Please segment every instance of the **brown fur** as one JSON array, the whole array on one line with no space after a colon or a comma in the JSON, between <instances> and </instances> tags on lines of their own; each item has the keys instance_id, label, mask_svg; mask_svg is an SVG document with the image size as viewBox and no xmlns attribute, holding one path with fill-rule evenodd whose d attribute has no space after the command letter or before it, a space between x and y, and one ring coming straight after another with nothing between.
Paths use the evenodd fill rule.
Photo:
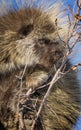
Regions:
<instances>
[{"instance_id":1,"label":"brown fur","mask_svg":"<svg viewBox=\"0 0 81 130\"><path fill-rule=\"evenodd\" d=\"M7 130L17 130L19 129L18 124L18 120L14 117L17 113L18 98L20 87L20 81L15 77L18 75L22 72L25 66L27 66L27 69L24 76L23 83L23 94L25 94L29 88L37 89L40 86L44 84L48 80L49 76L49 74L52 70L53 65L59 64L59 59L63 56L63 52L64 48L60 41L58 40L56 31L54 23L51 20L48 14L38 8L37 9L32 7L32 8L19 9L18 11L10 11L6 14L2 15L0 18L0 94L1 92L0 99L0 119L4 126ZM43 125L46 127L46 130L52 130L50 129L61 130L69 130L76 122L80 109L80 93L78 84L76 78L76 73L75 75L73 71L73 74L66 75L63 79L56 84L55 83L54 89L51 95L49 96L48 101L48 106L45 106L45 108L42 113L41 117L43 118L43 123L42 125L40 119L38 121L38 125L36 125L35 130L39 130L39 123L40 125L40 130L44 129ZM44 91L37 90L39 91L37 92L43 95ZM30 130L29 126L26 124L29 130ZM43 98L39 96L38 96L38 98ZM35 95L32 96L35 97ZM51 109L48 108L50 107Z\"/></svg>"}]
</instances>

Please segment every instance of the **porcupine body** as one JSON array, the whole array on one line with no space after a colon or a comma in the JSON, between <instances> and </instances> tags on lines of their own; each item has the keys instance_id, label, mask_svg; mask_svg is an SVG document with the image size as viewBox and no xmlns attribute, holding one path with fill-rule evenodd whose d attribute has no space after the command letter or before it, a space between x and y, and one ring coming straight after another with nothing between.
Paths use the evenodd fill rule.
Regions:
<instances>
[{"instance_id":1,"label":"porcupine body","mask_svg":"<svg viewBox=\"0 0 81 130\"><path fill-rule=\"evenodd\" d=\"M4 8L5 6L7 11L3 12L6 9L1 7L0 26L0 120L1 124L0 126L0 130L16 130L20 129L19 124L17 120L14 115L18 114L17 113L18 102L18 98L20 87L20 80L16 77L20 75L21 75L22 71L23 71L25 66L26 66L26 71L22 82L23 82L23 92L25 95L27 91L30 87L31 88L35 89L44 84L48 80L49 76L49 74L52 70L51 68L55 65L61 66L60 65L60 58L62 58L63 54L64 47L58 37L57 32L55 25L55 20L57 17L53 19L52 13L54 15L55 15L53 11L54 9L57 14L58 9L56 7L55 9L51 8L52 12L47 11L51 13L46 13L42 8L38 7L33 4L30 7L31 3L27 0L26 6L23 8L15 10L14 8L9 8L7 4L3 1ZM37 130L44 130L42 129L51 130L69 130L73 127L72 126L76 124L77 119L79 115L80 107L80 94L79 85L77 80L76 75L74 72L70 72L55 84L50 96L49 97L47 101L47 105L45 105L41 115L42 120L40 122L39 119L34 129ZM47 91L45 90L38 90L38 95L36 95L40 100L41 98L40 94L41 95ZM62 30L60 32L63 38L66 31ZM30 130L31 125L26 124L27 129ZM70 65L70 63L67 63L67 69ZM59 6L59 5L56 1L57 7ZM31 118L29 114L29 120L31 120ZM25 120L27 120L28 118L27 116Z\"/></svg>"}]
</instances>

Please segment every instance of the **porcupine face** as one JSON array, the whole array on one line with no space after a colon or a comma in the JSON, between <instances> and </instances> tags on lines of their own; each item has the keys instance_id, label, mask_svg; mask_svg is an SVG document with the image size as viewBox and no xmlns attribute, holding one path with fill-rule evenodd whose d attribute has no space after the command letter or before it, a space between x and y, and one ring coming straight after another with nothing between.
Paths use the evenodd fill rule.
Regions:
<instances>
[{"instance_id":1,"label":"porcupine face","mask_svg":"<svg viewBox=\"0 0 81 130\"><path fill-rule=\"evenodd\" d=\"M22 9L18 11L13 12L1 17L0 20L0 62L2 67L0 67L0 70L1 72L11 70L11 69L25 65L31 66L35 64L39 64L43 66L48 68L58 61L57 60L62 56L62 48L58 41L55 40L56 36L56 32L55 30L54 23L51 22L49 16L45 13L42 12L41 9L36 9L32 8L34 9Z\"/></svg>"}]
</instances>

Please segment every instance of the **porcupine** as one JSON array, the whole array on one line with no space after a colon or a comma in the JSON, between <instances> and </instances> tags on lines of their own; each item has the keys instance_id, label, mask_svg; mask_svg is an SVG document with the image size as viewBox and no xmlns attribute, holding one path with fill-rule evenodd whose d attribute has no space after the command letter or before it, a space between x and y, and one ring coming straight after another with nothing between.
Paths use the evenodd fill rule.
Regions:
<instances>
[{"instance_id":1,"label":"porcupine","mask_svg":"<svg viewBox=\"0 0 81 130\"><path fill-rule=\"evenodd\" d=\"M16 130L20 129L19 127L18 120L16 123L14 115L16 115L17 110L18 98L18 94L20 87L20 82L16 76L21 74L25 66L27 66L23 81L23 93L26 93L29 88L31 88L35 89L42 85L43 85L50 80L49 77L52 78L52 74L50 77L49 75L52 70L52 69L55 64L58 68L60 65L60 60L63 56L64 45L62 43L61 39L58 38L57 30L55 24L57 17L58 16L54 14L60 13L60 9L59 5L61 6L58 1L56 3L54 7L50 9L49 5L46 10L41 6L43 5L39 6L39 7L32 2L32 3L27 0L25 6L22 7L24 8L15 9L12 3L10 7L7 3L3 1L3 6L2 8L0 4L0 9L1 14L0 19L0 120L1 124L0 126L0 130L6 130L4 129L11 130ZM77 80L76 75L74 72L70 72L66 75L54 85L54 89L52 90L51 94L48 98L47 103L49 105L45 105L43 110L42 111L41 115L42 121L39 120L34 129L37 130L41 130L45 128L47 130L69 130L73 127L72 126L76 124L77 119L79 115L80 109L80 94L79 85ZM40 94L41 95L47 91L45 89L40 91L40 88L37 93L34 94L34 98L36 95L40 100L41 98ZM65 37L66 37L66 31L63 25L63 27L62 31L60 28L60 36ZM68 61L66 69L67 70L70 65L69 61ZM29 127L27 123L26 125L28 129L29 130L30 129L30 125ZM58 19L61 20L60 16ZM64 17L61 18L64 19Z\"/></svg>"}]
</instances>

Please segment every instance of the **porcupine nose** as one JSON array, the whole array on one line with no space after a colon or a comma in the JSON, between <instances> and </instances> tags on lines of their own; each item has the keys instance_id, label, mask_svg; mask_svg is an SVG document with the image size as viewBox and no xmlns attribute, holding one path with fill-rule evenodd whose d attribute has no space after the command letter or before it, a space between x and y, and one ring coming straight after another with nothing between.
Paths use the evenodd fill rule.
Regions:
<instances>
[{"instance_id":1,"label":"porcupine nose","mask_svg":"<svg viewBox=\"0 0 81 130\"><path fill-rule=\"evenodd\" d=\"M52 43L49 47L49 61L52 65L56 63L59 59L63 57L63 53L64 47L59 44L58 42L56 42Z\"/></svg>"}]
</instances>

